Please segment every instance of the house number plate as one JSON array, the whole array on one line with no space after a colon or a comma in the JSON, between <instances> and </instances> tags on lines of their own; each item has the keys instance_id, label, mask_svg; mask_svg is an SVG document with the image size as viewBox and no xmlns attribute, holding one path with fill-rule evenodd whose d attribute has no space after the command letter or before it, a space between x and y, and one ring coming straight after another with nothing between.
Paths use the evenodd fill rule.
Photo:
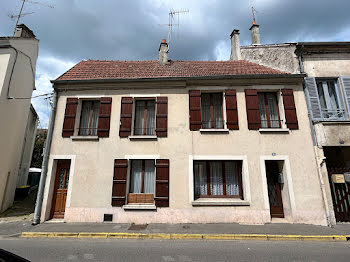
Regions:
<instances>
[{"instance_id":1,"label":"house number plate","mask_svg":"<svg viewBox=\"0 0 350 262\"><path fill-rule=\"evenodd\" d=\"M332 177L332 181L335 183L345 183L345 179L344 174L333 174Z\"/></svg>"}]
</instances>

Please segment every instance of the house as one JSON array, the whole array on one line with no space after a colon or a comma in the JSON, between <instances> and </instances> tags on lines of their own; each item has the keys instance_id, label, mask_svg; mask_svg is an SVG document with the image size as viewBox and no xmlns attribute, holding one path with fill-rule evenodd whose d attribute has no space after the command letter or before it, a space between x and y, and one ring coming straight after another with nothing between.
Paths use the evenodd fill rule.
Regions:
<instances>
[{"instance_id":1,"label":"house","mask_svg":"<svg viewBox=\"0 0 350 262\"><path fill-rule=\"evenodd\" d=\"M36 124L37 116L33 107L31 107L31 100L32 92L35 88L35 72L38 53L38 41L32 31L24 25L18 25L14 37L0 37L0 120L1 124L0 133L0 201L0 213L12 205L19 173L24 172L28 172L28 167L20 161L26 161L27 157L21 153L24 151L30 153L35 135L36 126L27 123L31 118Z\"/></svg>"},{"instance_id":2,"label":"house","mask_svg":"<svg viewBox=\"0 0 350 262\"><path fill-rule=\"evenodd\" d=\"M307 75L304 80L304 89L307 102L314 147L324 202L327 215L328 224L333 225L339 222L350 222L350 179L349 175L350 169L350 92L350 42L306 42L263 45L253 40L250 46L241 47L242 57L249 61L291 73L303 73ZM258 28L258 24L252 26Z\"/></svg>"},{"instance_id":3,"label":"house","mask_svg":"<svg viewBox=\"0 0 350 262\"><path fill-rule=\"evenodd\" d=\"M258 224L276 222L307 223L321 225L327 224L315 157L306 101L302 85L305 74L288 73L243 60L235 60L239 55L239 30L234 30L231 35L232 48L231 61L174 61L168 59L168 45L164 39L159 46L159 61L110 61L92 60L82 61L52 82L57 99L53 106L53 118L52 134L41 214L41 221L56 219L67 222L96 222L111 221L117 223L241 223Z\"/></svg>"}]
</instances>

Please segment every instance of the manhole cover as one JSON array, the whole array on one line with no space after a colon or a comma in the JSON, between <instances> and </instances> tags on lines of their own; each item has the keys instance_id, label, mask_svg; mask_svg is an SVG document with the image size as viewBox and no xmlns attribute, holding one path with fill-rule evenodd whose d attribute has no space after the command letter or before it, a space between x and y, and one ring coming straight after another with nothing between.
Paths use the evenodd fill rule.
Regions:
<instances>
[{"instance_id":1,"label":"manhole cover","mask_svg":"<svg viewBox=\"0 0 350 262\"><path fill-rule=\"evenodd\" d=\"M137 230L135 231L140 230L144 230L146 229L148 225L147 224L143 224L137 225L138 224L133 224L127 229L130 230Z\"/></svg>"}]
</instances>

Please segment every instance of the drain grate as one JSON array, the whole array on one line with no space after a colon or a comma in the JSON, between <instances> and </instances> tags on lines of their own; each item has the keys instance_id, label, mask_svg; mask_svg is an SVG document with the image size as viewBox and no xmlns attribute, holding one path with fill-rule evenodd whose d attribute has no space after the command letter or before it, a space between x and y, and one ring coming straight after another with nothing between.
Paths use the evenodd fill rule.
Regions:
<instances>
[{"instance_id":1,"label":"drain grate","mask_svg":"<svg viewBox=\"0 0 350 262\"><path fill-rule=\"evenodd\" d=\"M145 230L147 228L148 224L142 224L136 225L138 224L133 224L127 229L130 230L134 230L136 231L141 230Z\"/></svg>"}]
</instances>

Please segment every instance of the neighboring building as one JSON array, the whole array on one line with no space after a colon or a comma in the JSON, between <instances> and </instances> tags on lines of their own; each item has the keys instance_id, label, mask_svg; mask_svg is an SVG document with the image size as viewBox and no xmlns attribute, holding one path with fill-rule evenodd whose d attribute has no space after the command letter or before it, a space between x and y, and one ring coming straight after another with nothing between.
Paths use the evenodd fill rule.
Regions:
<instances>
[{"instance_id":1,"label":"neighboring building","mask_svg":"<svg viewBox=\"0 0 350 262\"><path fill-rule=\"evenodd\" d=\"M12 205L14 197L21 162L21 158L26 160L26 155L22 155L23 151L32 145L32 139L29 137L34 134L26 128L31 128L31 125L27 123L31 113L36 114L31 109L31 96L34 89L36 63L38 54L38 41L32 31L24 25L19 25L16 30L15 37L0 37L0 120L1 124L0 133L0 198L0 213ZM28 146L24 143L27 136L27 140Z\"/></svg>"},{"instance_id":2,"label":"neighboring building","mask_svg":"<svg viewBox=\"0 0 350 262\"><path fill-rule=\"evenodd\" d=\"M304 74L290 74L246 61L168 61L168 45L164 40L159 47L159 61L108 61L90 60L81 62L52 82L58 98L44 194L41 222L57 217L66 222L99 222L111 220L116 223L241 223L258 224L279 221L323 225L327 224L314 152L306 101L302 85ZM233 45L231 59L238 56L235 43L239 45L239 34L236 29L231 35Z\"/></svg>"},{"instance_id":3,"label":"neighboring building","mask_svg":"<svg viewBox=\"0 0 350 262\"><path fill-rule=\"evenodd\" d=\"M350 42L307 42L265 45L256 44L252 40L252 46L241 47L242 58L262 65L292 73L307 73L304 83L304 89L308 104L316 157L327 215L328 223L333 225L337 222L350 222L350 103Z\"/></svg>"}]
</instances>

